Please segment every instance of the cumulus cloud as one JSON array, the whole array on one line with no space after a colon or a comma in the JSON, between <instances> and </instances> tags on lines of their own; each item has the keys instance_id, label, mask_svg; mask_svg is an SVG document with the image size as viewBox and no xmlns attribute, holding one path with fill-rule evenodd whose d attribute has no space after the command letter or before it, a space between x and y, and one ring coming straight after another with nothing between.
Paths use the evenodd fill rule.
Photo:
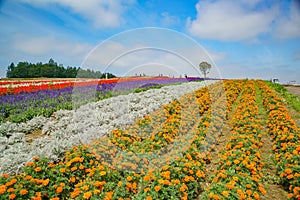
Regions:
<instances>
[{"instance_id":1,"label":"cumulus cloud","mask_svg":"<svg viewBox=\"0 0 300 200\"><path fill-rule=\"evenodd\" d=\"M42 0L44 1L38 0L18 0L22 2L28 3L35 6L46 6L48 7L55 4L63 6L70 9L73 13L81 16L92 22L96 28L117 27L121 25L121 24L125 22L122 16L128 7L134 4L135 0L89 0L82 1L80 0Z\"/></svg>"},{"instance_id":2,"label":"cumulus cloud","mask_svg":"<svg viewBox=\"0 0 300 200\"><path fill-rule=\"evenodd\" d=\"M261 2L260 0L250 1L224 0L216 1L208 0L206 1L199 1L196 6L197 12L196 20L189 18L187 22L187 26L190 33L195 36L200 38L209 39L215 39L225 41L234 41L253 40L259 35L270 31L272 23L278 14L278 8L276 5L270 8L266 8L258 10L254 8Z\"/></svg>"},{"instance_id":3,"label":"cumulus cloud","mask_svg":"<svg viewBox=\"0 0 300 200\"><path fill-rule=\"evenodd\" d=\"M297 1L292 1L290 7L290 11L288 16L284 16L279 19L277 25L277 27L275 31L275 35L276 37L281 39L296 38L300 38L300 3Z\"/></svg>"},{"instance_id":4,"label":"cumulus cloud","mask_svg":"<svg viewBox=\"0 0 300 200\"><path fill-rule=\"evenodd\" d=\"M77 61L81 62L87 53L92 47L92 45L86 43L82 43L70 41L63 39L56 38L52 36L29 36L25 34L18 34L14 36L12 44L13 52L18 52L23 53L21 54L25 56L42 57L46 57L50 58L54 55L59 56L63 55L63 56L72 58Z\"/></svg>"}]
</instances>

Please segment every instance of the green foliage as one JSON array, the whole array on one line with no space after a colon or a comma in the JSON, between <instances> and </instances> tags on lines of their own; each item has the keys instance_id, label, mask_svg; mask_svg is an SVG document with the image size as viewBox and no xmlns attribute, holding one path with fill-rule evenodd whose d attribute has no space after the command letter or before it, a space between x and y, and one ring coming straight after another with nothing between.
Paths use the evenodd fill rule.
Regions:
<instances>
[{"instance_id":1,"label":"green foliage","mask_svg":"<svg viewBox=\"0 0 300 200\"><path fill-rule=\"evenodd\" d=\"M107 74L107 78L115 78L116 76L114 74L110 73L103 73L101 76L102 80L104 78L106 78L106 74Z\"/></svg>"},{"instance_id":2,"label":"green foliage","mask_svg":"<svg viewBox=\"0 0 300 200\"><path fill-rule=\"evenodd\" d=\"M133 91L135 93L139 93L145 91L149 89L158 89L162 87L162 85L157 85L153 86L141 88L138 88Z\"/></svg>"},{"instance_id":3,"label":"green foliage","mask_svg":"<svg viewBox=\"0 0 300 200\"><path fill-rule=\"evenodd\" d=\"M19 62L16 67L12 62L8 67L6 76L8 77L6 78L36 78L40 77L55 78L99 78L103 77L103 76L100 71L95 71L87 69L83 69L69 66L66 68L61 64L58 65L53 59L50 59L48 63L44 63L39 62L35 64L26 62ZM109 74L109 78L114 77L115 77L113 74Z\"/></svg>"},{"instance_id":4,"label":"green foliage","mask_svg":"<svg viewBox=\"0 0 300 200\"><path fill-rule=\"evenodd\" d=\"M296 95L292 94L283 86L277 83L272 83L268 81L267 80L267 85L272 88L291 105L296 111L300 112L300 103L299 99Z\"/></svg>"},{"instance_id":5,"label":"green foliage","mask_svg":"<svg viewBox=\"0 0 300 200\"><path fill-rule=\"evenodd\" d=\"M210 64L207 62L201 62L199 65L200 71L203 73L204 77L205 79L206 77L206 76L209 72L211 68L211 64Z\"/></svg>"},{"instance_id":6,"label":"green foliage","mask_svg":"<svg viewBox=\"0 0 300 200\"><path fill-rule=\"evenodd\" d=\"M101 72L99 71L94 71L89 69L85 70L80 68L78 71L77 76L77 78L94 78L99 79L103 76Z\"/></svg>"}]
</instances>

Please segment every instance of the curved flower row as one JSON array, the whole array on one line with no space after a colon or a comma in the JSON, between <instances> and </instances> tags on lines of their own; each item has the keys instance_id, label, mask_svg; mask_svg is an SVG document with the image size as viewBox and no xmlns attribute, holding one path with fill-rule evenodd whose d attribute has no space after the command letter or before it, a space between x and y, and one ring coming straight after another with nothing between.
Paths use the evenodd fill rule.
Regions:
<instances>
[{"instance_id":1,"label":"curved flower row","mask_svg":"<svg viewBox=\"0 0 300 200\"><path fill-rule=\"evenodd\" d=\"M232 135L225 149L220 152L220 161L211 184L208 189L203 195L204 198L217 199L259 199L261 195L266 194L261 182L262 173L261 172L263 164L261 161L260 154L258 150L261 145L260 139L261 137L261 126L260 122L257 118L258 112L258 108L256 104L254 81L246 81L241 98L234 112L230 122Z\"/></svg>"},{"instance_id":2,"label":"curved flower row","mask_svg":"<svg viewBox=\"0 0 300 200\"><path fill-rule=\"evenodd\" d=\"M111 84L115 84L119 83L119 84L127 82L143 82L147 81L151 83L160 82L160 81L168 83L175 83L204 80L198 77L180 78L156 77L131 77L129 78L123 78L101 79L87 79L66 80L62 79L58 80L43 80L21 81L0 81L0 95L15 94L27 92L34 92L42 90L56 89L60 89L72 87L81 87L94 85Z\"/></svg>"},{"instance_id":3,"label":"curved flower row","mask_svg":"<svg viewBox=\"0 0 300 200\"><path fill-rule=\"evenodd\" d=\"M276 160L277 171L281 179L282 184L284 185L289 192L288 197L292 199L300 199L300 135L299 137L300 132L294 120L292 119L284 105L283 101L276 95L274 91L267 86L263 81L259 81L259 87L261 91L263 99L263 103L268 113L268 130L273 140L273 151L275 152Z\"/></svg>"},{"instance_id":4,"label":"curved flower row","mask_svg":"<svg viewBox=\"0 0 300 200\"><path fill-rule=\"evenodd\" d=\"M69 199L170 199L196 199L203 190L202 184L205 177L205 164L210 161L210 152L217 141L226 115L226 99L222 83L217 84L199 90L194 93L189 94L166 106L161 110L138 121L134 126L124 130L115 130L110 137L102 138L89 145L75 147L65 154L64 158L59 162L49 162L47 158L36 159L25 167L23 173L12 176L4 175L0 179L0 199L50 199L55 200L68 198ZM150 148L160 142L156 148ZM156 118L159 123L154 123ZM125 135L126 131L131 134ZM148 132L148 136L143 133Z\"/></svg>"},{"instance_id":5,"label":"curved flower row","mask_svg":"<svg viewBox=\"0 0 300 200\"><path fill-rule=\"evenodd\" d=\"M243 88L244 84L245 81L243 80L229 81L231 80L225 80L224 82L226 93L227 103L226 118L229 119L230 111L231 113L233 105L240 94Z\"/></svg>"}]
</instances>

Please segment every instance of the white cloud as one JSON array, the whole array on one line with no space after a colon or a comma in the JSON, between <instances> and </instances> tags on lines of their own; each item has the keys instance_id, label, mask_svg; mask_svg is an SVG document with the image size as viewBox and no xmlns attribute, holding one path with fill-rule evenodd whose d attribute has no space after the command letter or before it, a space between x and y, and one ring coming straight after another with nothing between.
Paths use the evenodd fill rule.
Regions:
<instances>
[{"instance_id":1,"label":"white cloud","mask_svg":"<svg viewBox=\"0 0 300 200\"><path fill-rule=\"evenodd\" d=\"M113 27L117 27L121 25L121 24L125 22L122 17L123 14L129 6L135 3L135 0L83 0L85 1L77 0L21 0L20 1L36 6L45 6L49 7L55 4L63 6L70 9L74 14L78 14L87 19L88 20L92 21L95 27L98 28Z\"/></svg>"},{"instance_id":2,"label":"white cloud","mask_svg":"<svg viewBox=\"0 0 300 200\"><path fill-rule=\"evenodd\" d=\"M261 0L251 1L226 0L214 1L208 0L199 2L196 6L197 12L197 17L193 20L189 18L187 23L188 29L191 34L200 38L209 39L215 39L225 41L236 41L251 40L255 39L258 35L269 32L271 29L272 22L276 17L278 13L278 9L276 5L271 8L266 8L258 11L254 9Z\"/></svg>"},{"instance_id":3,"label":"white cloud","mask_svg":"<svg viewBox=\"0 0 300 200\"><path fill-rule=\"evenodd\" d=\"M156 75L160 73L171 74L177 76L185 74L199 76L198 65L201 61L207 61L213 65L212 73L215 77L219 77L218 70L215 62L225 58L225 53L202 49L198 46L178 47L174 47L169 49L161 48L159 45L155 47L150 45L140 44L125 45L114 41L107 41L95 48L87 57L83 63L83 67L91 68L102 71L112 71L117 72L121 75L133 75L137 73L145 72L149 75Z\"/></svg>"},{"instance_id":4,"label":"white cloud","mask_svg":"<svg viewBox=\"0 0 300 200\"><path fill-rule=\"evenodd\" d=\"M68 41L64 39L60 39L50 36L30 36L22 34L19 34L14 37L12 46L14 50L14 51L18 51L21 52L26 55L35 56L44 56L53 54L57 55L61 55L70 56L83 59L84 55L90 50L92 46L88 44L76 42Z\"/></svg>"},{"instance_id":5,"label":"white cloud","mask_svg":"<svg viewBox=\"0 0 300 200\"><path fill-rule=\"evenodd\" d=\"M300 4L296 1L292 1L290 7L290 11L289 16L281 17L278 22L277 25L277 27L275 31L275 35L276 37L281 39L296 38L300 38Z\"/></svg>"},{"instance_id":6,"label":"white cloud","mask_svg":"<svg viewBox=\"0 0 300 200\"><path fill-rule=\"evenodd\" d=\"M170 15L168 12L165 12L161 13L162 18L161 20L163 25L170 26L175 24L179 22L179 21L178 17Z\"/></svg>"}]
</instances>

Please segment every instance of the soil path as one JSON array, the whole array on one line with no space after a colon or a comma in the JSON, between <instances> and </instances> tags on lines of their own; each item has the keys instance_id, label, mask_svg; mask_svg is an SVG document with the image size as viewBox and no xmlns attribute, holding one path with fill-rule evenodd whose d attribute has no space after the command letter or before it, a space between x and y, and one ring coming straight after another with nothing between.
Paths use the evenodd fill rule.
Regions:
<instances>
[{"instance_id":1,"label":"soil path","mask_svg":"<svg viewBox=\"0 0 300 200\"><path fill-rule=\"evenodd\" d=\"M284 87L291 93L297 95L300 100L300 86L293 86L289 85Z\"/></svg>"}]
</instances>

